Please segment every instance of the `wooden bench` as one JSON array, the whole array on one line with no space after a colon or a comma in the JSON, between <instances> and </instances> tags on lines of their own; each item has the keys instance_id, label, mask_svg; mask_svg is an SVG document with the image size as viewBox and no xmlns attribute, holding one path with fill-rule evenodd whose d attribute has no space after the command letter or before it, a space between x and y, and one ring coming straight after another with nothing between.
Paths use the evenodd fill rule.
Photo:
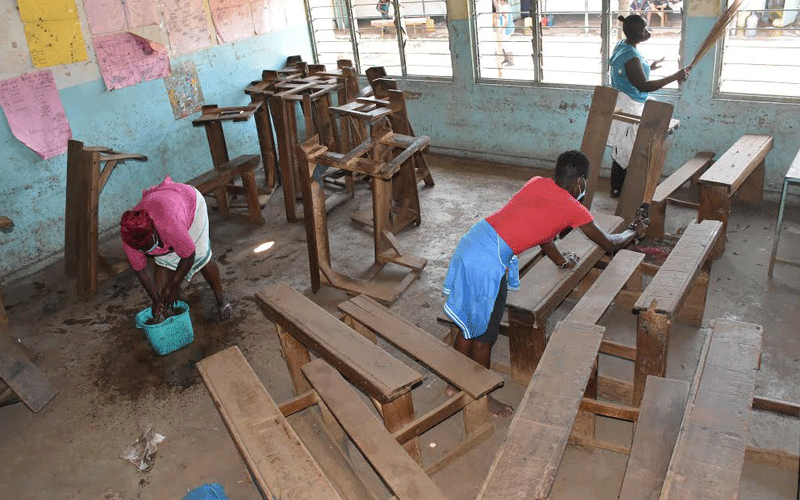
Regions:
<instances>
[{"instance_id":1,"label":"wooden bench","mask_svg":"<svg viewBox=\"0 0 800 500\"><path fill-rule=\"evenodd\" d=\"M546 346L546 323L549 316L560 304L591 269L604 253L603 249L584 236L581 231L573 231L557 245L560 251L571 251L580 257L578 264L571 269L558 269L550 259L540 259L520 280L520 291L508 295L507 306L509 317L509 339L511 362L511 375L513 380L527 385ZM596 216L597 225L607 233L612 233L619 229L623 222L620 217L604 214Z\"/></svg>"},{"instance_id":2,"label":"wooden bench","mask_svg":"<svg viewBox=\"0 0 800 500\"><path fill-rule=\"evenodd\" d=\"M722 223L717 221L705 221L689 225L659 270L634 305L634 313L638 314L637 335L637 358L642 357L642 362L637 362L634 371L633 404L639 406L643 393L647 375L665 376L669 334L672 321L680 319L696 326L701 325L704 312L714 245L722 238Z\"/></svg>"},{"instance_id":3,"label":"wooden bench","mask_svg":"<svg viewBox=\"0 0 800 500\"><path fill-rule=\"evenodd\" d=\"M255 295L262 304L264 313L275 325L296 394L302 394L310 388L300 368L311 360L309 351L326 360L360 389L376 400L382 411L385 425L390 430L398 429L414 421L414 409L410 389L422 381L420 375L285 283L278 283L267 286ZM415 435L404 444L405 448L417 461L421 461L417 437Z\"/></svg>"},{"instance_id":4,"label":"wooden bench","mask_svg":"<svg viewBox=\"0 0 800 500\"><path fill-rule=\"evenodd\" d=\"M782 232L784 211L787 199L789 184L800 185L800 150L798 152L784 177L783 185L779 205L778 213L768 271L768 276L772 277L775 263L777 262L783 264L800 268L800 264L794 261L777 258L777 253L781 232Z\"/></svg>"},{"instance_id":5,"label":"wooden bench","mask_svg":"<svg viewBox=\"0 0 800 500\"><path fill-rule=\"evenodd\" d=\"M249 221L255 224L263 224L264 220L261 210L258 195L258 190L255 179L255 168L261 164L260 156L255 155L242 155L188 181L186 183L193 186L204 194L222 191L224 196L217 196L218 204L217 206L222 216L227 217L231 215L230 209L227 199L226 186L233 180L238 177L242 179L244 194L247 200ZM224 202L218 203L221 198Z\"/></svg>"},{"instance_id":6,"label":"wooden bench","mask_svg":"<svg viewBox=\"0 0 800 500\"><path fill-rule=\"evenodd\" d=\"M326 477L317 463L295 433L242 354L238 347L234 346L206 358L196 365L229 433L262 496L269 499L286 498L309 500L343 500Z\"/></svg>"},{"instance_id":7,"label":"wooden bench","mask_svg":"<svg viewBox=\"0 0 800 500\"><path fill-rule=\"evenodd\" d=\"M689 382L649 376L647 380L634 436L618 500L658 500L681 426L689 393Z\"/></svg>"},{"instance_id":8,"label":"wooden bench","mask_svg":"<svg viewBox=\"0 0 800 500\"><path fill-rule=\"evenodd\" d=\"M559 322L538 364L509 428L507 438L497 454L476 500L510 500L547 499L551 490L585 389L604 333L604 327L568 322Z\"/></svg>"},{"instance_id":9,"label":"wooden bench","mask_svg":"<svg viewBox=\"0 0 800 500\"><path fill-rule=\"evenodd\" d=\"M712 327L708 346L698 363L698 369L690 391L689 399L661 493L661 500L687 500L691 499L718 500L737 498L746 448L746 443L757 370L760 366L762 328L758 325L718 319Z\"/></svg>"},{"instance_id":10,"label":"wooden bench","mask_svg":"<svg viewBox=\"0 0 800 500\"><path fill-rule=\"evenodd\" d=\"M773 137L763 135L744 135L713 164L699 179L700 185L700 204L698 210L698 222L709 219L723 221L722 236L714 248L713 256L717 257L724 252L728 219L730 214L731 199L737 192L741 200L752 203L759 203L763 201L763 182L765 171L764 159L773 147Z\"/></svg>"},{"instance_id":11,"label":"wooden bench","mask_svg":"<svg viewBox=\"0 0 800 500\"><path fill-rule=\"evenodd\" d=\"M394 436L389 433L337 371L321 358L303 365L302 370L321 399L327 406L353 442L361 451L398 500L447 500L445 496L414 460L398 443Z\"/></svg>"},{"instance_id":12,"label":"wooden bench","mask_svg":"<svg viewBox=\"0 0 800 500\"><path fill-rule=\"evenodd\" d=\"M429 368L443 379L459 389L460 391L416 421L416 426L409 429L399 441L404 444L406 438L419 435L448 418L463 408L465 436L460 446L425 469L428 474L433 474L455 458L462 455L491 434L494 428L489 422L486 394L503 384L503 379L410 322L396 315L367 296L359 295L339 305L339 310L345 314L345 322L374 341L376 334L400 350Z\"/></svg>"},{"instance_id":13,"label":"wooden bench","mask_svg":"<svg viewBox=\"0 0 800 500\"><path fill-rule=\"evenodd\" d=\"M713 162L714 153L701 151L657 186L652 199L650 209L650 223L647 236L655 240L663 238L664 232L667 202L671 202L696 209L700 206L695 203L690 203L672 198L673 194L682 186L691 180L693 185L697 184L701 175L706 171Z\"/></svg>"}]
</instances>

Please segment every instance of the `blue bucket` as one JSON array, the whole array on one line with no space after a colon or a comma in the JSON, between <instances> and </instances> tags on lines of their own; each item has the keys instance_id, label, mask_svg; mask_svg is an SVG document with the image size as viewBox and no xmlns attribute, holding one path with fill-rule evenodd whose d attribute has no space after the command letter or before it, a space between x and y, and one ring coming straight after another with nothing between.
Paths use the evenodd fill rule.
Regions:
<instances>
[{"instance_id":1,"label":"blue bucket","mask_svg":"<svg viewBox=\"0 0 800 500\"><path fill-rule=\"evenodd\" d=\"M152 317L152 308L148 307L137 314L135 318L137 328L143 329L148 340L157 354L165 355L175 351L193 342L193 330L189 312L189 306L185 302L177 301L174 308L182 311L181 313L170 317L157 324L146 324Z\"/></svg>"}]
</instances>

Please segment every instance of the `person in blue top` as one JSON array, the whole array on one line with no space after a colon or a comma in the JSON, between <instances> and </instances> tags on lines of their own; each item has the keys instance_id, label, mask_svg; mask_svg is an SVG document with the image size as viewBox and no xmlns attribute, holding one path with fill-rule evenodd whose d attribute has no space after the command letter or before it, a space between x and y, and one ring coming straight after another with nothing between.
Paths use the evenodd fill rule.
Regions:
<instances>
[{"instance_id":1,"label":"person in blue top","mask_svg":"<svg viewBox=\"0 0 800 500\"><path fill-rule=\"evenodd\" d=\"M638 44L649 39L652 35L647 28L647 23L641 15L632 14L626 17L622 16L617 17L623 24L623 32L626 38L617 43L609 62L611 86L620 91L617 102L617 109L630 114L641 116L645 102L651 93L675 81L681 82L687 80L692 66L687 66L664 78L650 80L650 71L659 68L663 58L650 63L637 49ZM620 196L636 133L636 125L614 121L609 136L608 143L612 148L611 197L616 198Z\"/></svg>"}]
</instances>

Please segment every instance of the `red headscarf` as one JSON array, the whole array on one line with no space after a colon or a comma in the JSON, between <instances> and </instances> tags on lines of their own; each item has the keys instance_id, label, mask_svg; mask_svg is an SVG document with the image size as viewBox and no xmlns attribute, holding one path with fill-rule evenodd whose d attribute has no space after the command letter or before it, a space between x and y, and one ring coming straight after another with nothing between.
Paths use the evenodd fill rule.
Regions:
<instances>
[{"instance_id":1,"label":"red headscarf","mask_svg":"<svg viewBox=\"0 0 800 500\"><path fill-rule=\"evenodd\" d=\"M127 211L123 213L120 223L120 231L123 242L132 248L138 249L144 246L151 246L152 240L152 235L155 230L153 221L147 212L142 209L137 211Z\"/></svg>"}]
</instances>

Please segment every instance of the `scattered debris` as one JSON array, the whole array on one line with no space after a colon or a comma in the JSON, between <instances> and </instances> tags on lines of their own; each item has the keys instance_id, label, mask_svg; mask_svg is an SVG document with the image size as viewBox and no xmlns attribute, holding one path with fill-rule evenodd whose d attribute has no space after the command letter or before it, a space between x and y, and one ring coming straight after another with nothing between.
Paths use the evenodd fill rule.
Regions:
<instances>
[{"instance_id":1,"label":"scattered debris","mask_svg":"<svg viewBox=\"0 0 800 500\"><path fill-rule=\"evenodd\" d=\"M165 436L154 432L150 423L141 436L133 443L127 447L121 452L120 457L133 463L141 471L145 471L151 468L154 462L158 444L164 440Z\"/></svg>"}]
</instances>

